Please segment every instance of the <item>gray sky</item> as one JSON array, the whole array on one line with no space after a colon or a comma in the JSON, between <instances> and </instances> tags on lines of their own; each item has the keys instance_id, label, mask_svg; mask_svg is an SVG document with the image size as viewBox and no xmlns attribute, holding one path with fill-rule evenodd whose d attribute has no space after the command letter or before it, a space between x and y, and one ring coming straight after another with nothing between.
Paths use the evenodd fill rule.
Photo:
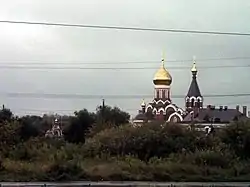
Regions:
<instances>
[{"instance_id":1,"label":"gray sky","mask_svg":"<svg viewBox=\"0 0 250 187\"><path fill-rule=\"evenodd\" d=\"M166 60L192 59L193 54L197 57L197 68L204 66L237 65L247 65L250 60L237 60L199 61L199 59L237 57L250 57L250 37L244 36L228 36L179 34L175 33L105 30L38 26L39 25L20 25L0 23L0 65L12 63L30 63L34 62L44 63L61 62L71 64L75 62L89 63L104 62L112 62L118 64L95 64L73 65L77 67L159 67L161 58L162 50L166 51ZM0 20L28 21L99 25L175 29L185 29L233 32L250 32L250 0L212 0L208 1L194 0L181 0L52 0L0 0ZM113 94L122 95L144 95L153 94L153 88L152 79L156 70L151 69L133 70L66 70L0 69L0 93L13 92L88 94L109 95ZM200 88L203 94L217 94L250 93L249 80L250 76L249 72L250 68L220 68L218 69L201 69L198 75ZM66 113L83 108L93 111L101 101L96 99L79 100L67 99L45 99L11 98L1 95L0 102L4 104L18 114L37 114L46 110L61 113ZM186 95L191 79L190 69L168 69L173 77L172 90L172 95ZM135 115L140 106L141 99L120 99L116 100L106 99L107 105L116 105ZM249 97L229 97L225 98L205 98L205 103L229 105L234 108L237 103L250 105ZM192 62L167 62L165 66L191 66ZM184 99L173 99L174 103L182 107L184 103ZM124 64L123 61L141 61L146 63ZM68 66L64 64L56 66Z\"/></svg>"}]
</instances>

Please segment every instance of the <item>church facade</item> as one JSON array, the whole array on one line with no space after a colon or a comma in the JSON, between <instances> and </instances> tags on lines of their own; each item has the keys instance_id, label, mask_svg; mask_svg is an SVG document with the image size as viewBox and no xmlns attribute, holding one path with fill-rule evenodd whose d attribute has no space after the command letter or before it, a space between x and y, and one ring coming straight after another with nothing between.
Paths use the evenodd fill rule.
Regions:
<instances>
[{"instance_id":1,"label":"church facade","mask_svg":"<svg viewBox=\"0 0 250 187\"><path fill-rule=\"evenodd\" d=\"M141 124L153 121L157 121L174 122L182 124L189 124L192 122L203 124L205 125L211 123L227 124L234 120L238 120L242 118L247 118L247 110L246 106L243 106L243 112L240 112L238 105L235 109L229 109L225 106L221 106L217 109L215 106L209 105L206 107L203 106L204 100L198 85L197 76L197 72L196 63L193 59L193 65L191 70L192 76L192 80L185 98L185 109L180 108L172 101L171 96L171 89L172 77L169 72L165 67L164 59L163 58L161 66L155 74L153 81L154 85L154 97L152 101L146 104L144 100L141 104L141 109L138 114L133 120L133 125L141 125Z\"/></svg>"}]
</instances>

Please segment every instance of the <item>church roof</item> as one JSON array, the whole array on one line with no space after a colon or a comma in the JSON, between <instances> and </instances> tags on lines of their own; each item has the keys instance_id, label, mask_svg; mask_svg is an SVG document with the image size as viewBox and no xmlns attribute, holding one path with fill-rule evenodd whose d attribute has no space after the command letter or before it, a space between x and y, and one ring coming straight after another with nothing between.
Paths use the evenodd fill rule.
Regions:
<instances>
[{"instance_id":1,"label":"church roof","mask_svg":"<svg viewBox=\"0 0 250 187\"><path fill-rule=\"evenodd\" d=\"M133 120L141 120L146 121L148 119L145 113L142 113L140 110L139 112L135 117Z\"/></svg>"},{"instance_id":2,"label":"church roof","mask_svg":"<svg viewBox=\"0 0 250 187\"><path fill-rule=\"evenodd\" d=\"M194 96L195 97L201 96L200 97L202 96L197 82L196 78L193 78L190 86L188 92L187 96L190 97Z\"/></svg>"},{"instance_id":3,"label":"church roof","mask_svg":"<svg viewBox=\"0 0 250 187\"><path fill-rule=\"evenodd\" d=\"M200 109L197 115L197 116L194 117L194 120L200 122L208 122L212 120L214 120L215 123L228 123L234 120L239 119L246 119L248 118L241 113L241 112L236 109L232 109L206 108L202 108L204 109ZM191 122L192 120L192 115L190 112L183 120L182 122Z\"/></svg>"},{"instance_id":4,"label":"church roof","mask_svg":"<svg viewBox=\"0 0 250 187\"><path fill-rule=\"evenodd\" d=\"M197 75L197 71L195 59L194 58L193 65L193 66L191 70L192 74L193 75L191 84L189 88L189 90L187 96L190 97L194 96L195 97L200 97L198 96L202 97L198 84L196 77Z\"/></svg>"}]
</instances>

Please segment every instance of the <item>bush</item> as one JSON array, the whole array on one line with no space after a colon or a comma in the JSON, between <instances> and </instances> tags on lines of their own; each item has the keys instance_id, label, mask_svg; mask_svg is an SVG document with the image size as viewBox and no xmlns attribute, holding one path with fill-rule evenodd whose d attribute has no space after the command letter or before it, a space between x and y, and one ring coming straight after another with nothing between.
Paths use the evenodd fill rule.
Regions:
<instances>
[{"instance_id":1,"label":"bush","mask_svg":"<svg viewBox=\"0 0 250 187\"><path fill-rule=\"evenodd\" d=\"M70 161L66 162L58 161L51 166L46 173L47 174L45 180L47 179L51 181L70 181L79 180L79 178L83 179L87 179L86 175L79 165L76 161Z\"/></svg>"},{"instance_id":2,"label":"bush","mask_svg":"<svg viewBox=\"0 0 250 187\"><path fill-rule=\"evenodd\" d=\"M220 134L221 141L228 145L229 148L237 155L243 158L249 158L250 156L250 121L241 121L239 122L235 122L226 128L223 129Z\"/></svg>"},{"instance_id":3,"label":"bush","mask_svg":"<svg viewBox=\"0 0 250 187\"><path fill-rule=\"evenodd\" d=\"M178 125L174 124L168 124L163 126L146 125L142 127L138 128L133 127L128 125L115 128L107 129L97 134L95 137L87 139L87 140L84 146L84 155L90 157L103 154L108 154L112 156L117 155L134 155L143 160L147 160L152 157L163 157L167 156L171 153L175 153L185 151L194 151L197 149L204 149L211 144L206 145L206 139L201 143L200 139L206 136L194 131L189 131L182 127Z\"/></svg>"},{"instance_id":4,"label":"bush","mask_svg":"<svg viewBox=\"0 0 250 187\"><path fill-rule=\"evenodd\" d=\"M85 141L75 141L79 143L70 143L66 140L49 139L42 137L32 137L25 139L19 138L20 128L18 122L9 122L1 125L3 132L0 139L4 141L0 144L1 155L0 164L0 179L6 181L55 181L92 180L97 181L104 180L113 181L111 180L122 181L126 180L135 181L245 181L249 180L249 173L250 169L249 160L250 127L249 122L241 122L235 123L226 128L209 135L205 135L204 133L186 129L185 127L175 124L146 124L141 127L135 128L129 125L115 125L110 123L107 129L104 123L103 126L95 126L89 131L89 135ZM83 131L78 131L79 129L71 128L72 137L78 132L76 138L80 140L85 140L86 129ZM85 115L80 115L81 121L84 121ZM84 123L77 121L80 128Z\"/></svg>"},{"instance_id":5,"label":"bush","mask_svg":"<svg viewBox=\"0 0 250 187\"><path fill-rule=\"evenodd\" d=\"M232 156L229 155L229 154L218 152L213 151L209 150L205 150L207 151L197 152L194 154L195 158L195 164L202 166L212 166L217 167L226 168L230 166L230 161L232 160Z\"/></svg>"}]
</instances>

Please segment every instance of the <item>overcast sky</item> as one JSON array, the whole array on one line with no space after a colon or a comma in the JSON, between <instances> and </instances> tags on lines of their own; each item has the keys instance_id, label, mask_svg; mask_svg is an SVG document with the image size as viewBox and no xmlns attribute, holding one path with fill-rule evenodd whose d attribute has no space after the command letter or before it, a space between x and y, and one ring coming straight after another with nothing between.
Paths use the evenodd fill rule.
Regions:
<instances>
[{"instance_id":1,"label":"overcast sky","mask_svg":"<svg viewBox=\"0 0 250 187\"><path fill-rule=\"evenodd\" d=\"M129 68L134 67L142 69L126 70L109 70L85 69L73 70L65 69L57 70L5 69L0 68L0 102L10 108L17 114L35 114L47 111L55 111L59 113L68 113L82 108L86 108L92 111L102 102L98 99L87 99L83 100L75 99L11 98L4 95L4 93L49 93L95 95L148 95L153 94L153 85L152 80L156 69L143 69L149 67L156 68L160 66L162 50L166 51L166 60L175 60L179 62L167 62L166 67L190 67L193 63L181 60L191 59L194 54L197 59L197 66L201 68L198 74L199 86L203 94L221 94L250 93L249 81L250 77L250 67L207 69L201 69L205 66L239 65L239 66L250 65L250 60L225 60L203 61L201 59L216 58L250 57L250 36L244 36L208 35L179 33L106 30L81 28L50 27L46 26L13 24L0 23L0 66L12 63L22 65L28 63L65 63L49 66L72 67L120 67ZM250 0L244 0L144 0L12 0L0 0L0 20L46 22L97 25L172 29L186 29L208 31L235 32L250 33ZM191 79L190 69L174 69L168 68L173 78L172 89L172 95L186 95ZM116 105L134 115L140 107L141 99L106 99L107 105ZM225 98L205 98L205 104L228 105L234 108L237 103L241 105L250 103L249 97L227 97ZM173 99L173 102L182 107L184 103L184 99ZM123 62L146 62L132 64ZM105 62L108 64L93 64L98 62ZM147 102L153 99L147 98ZM81 64L75 66L76 62Z\"/></svg>"}]
</instances>

